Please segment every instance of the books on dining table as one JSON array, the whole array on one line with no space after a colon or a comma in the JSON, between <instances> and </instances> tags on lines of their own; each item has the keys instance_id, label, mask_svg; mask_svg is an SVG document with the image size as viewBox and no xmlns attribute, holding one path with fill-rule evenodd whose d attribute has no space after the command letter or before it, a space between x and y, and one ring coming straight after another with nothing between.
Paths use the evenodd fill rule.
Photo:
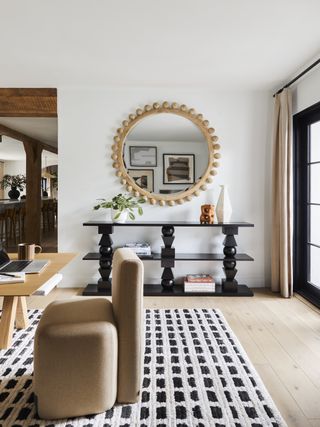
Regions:
<instances>
[{"instance_id":1,"label":"books on dining table","mask_svg":"<svg viewBox=\"0 0 320 427\"><path fill-rule=\"evenodd\" d=\"M25 282L25 273L19 272L21 273L11 273L13 274L5 273L0 273L0 285L2 284L6 284L21 283Z\"/></svg>"},{"instance_id":2,"label":"books on dining table","mask_svg":"<svg viewBox=\"0 0 320 427\"><path fill-rule=\"evenodd\" d=\"M207 274L190 274L185 277L184 284L184 292L193 292L202 293L200 292L206 293L215 292L215 283L214 279L211 275Z\"/></svg>"}]
</instances>

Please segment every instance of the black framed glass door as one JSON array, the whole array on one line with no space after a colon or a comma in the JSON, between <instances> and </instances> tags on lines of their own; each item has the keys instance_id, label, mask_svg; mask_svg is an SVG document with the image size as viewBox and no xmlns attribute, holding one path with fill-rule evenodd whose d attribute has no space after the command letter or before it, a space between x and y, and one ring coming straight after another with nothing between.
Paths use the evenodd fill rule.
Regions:
<instances>
[{"instance_id":1,"label":"black framed glass door","mask_svg":"<svg viewBox=\"0 0 320 427\"><path fill-rule=\"evenodd\" d=\"M298 292L320 307L320 103L311 107L294 116L294 259L294 290Z\"/></svg>"}]
</instances>

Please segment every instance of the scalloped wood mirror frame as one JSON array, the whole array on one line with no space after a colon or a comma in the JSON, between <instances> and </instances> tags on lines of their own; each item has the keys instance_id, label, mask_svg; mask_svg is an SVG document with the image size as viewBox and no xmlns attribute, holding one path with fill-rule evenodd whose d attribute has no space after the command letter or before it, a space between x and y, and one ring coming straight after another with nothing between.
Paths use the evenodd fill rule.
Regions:
<instances>
[{"instance_id":1,"label":"scalloped wood mirror frame","mask_svg":"<svg viewBox=\"0 0 320 427\"><path fill-rule=\"evenodd\" d=\"M203 118L203 114L199 114L192 108L189 109L185 104L180 105L176 102L170 103L166 101L161 104L156 102L151 105L145 105L143 109L138 108L134 114L129 114L128 118L122 122L122 127L117 129L117 133L114 137L114 143L112 146L112 153L111 157L114 161L112 166L117 170L116 174L120 179L122 184L126 186L127 191L131 193L136 197L142 197L152 205L158 204L161 206L172 206L192 200L193 196L199 196L200 192L207 189L207 183L211 183L214 177L217 173L217 168L220 166L218 160L221 156L219 152L220 146L218 143L218 138L215 134L215 129L209 125L209 121ZM145 118L151 115L159 114L160 113L167 113L179 115L191 121L199 128L208 144L208 165L202 177L199 179L186 190L181 192L165 195L152 193L138 186L134 180L129 176L123 159L124 147L127 136L134 127Z\"/></svg>"}]
</instances>

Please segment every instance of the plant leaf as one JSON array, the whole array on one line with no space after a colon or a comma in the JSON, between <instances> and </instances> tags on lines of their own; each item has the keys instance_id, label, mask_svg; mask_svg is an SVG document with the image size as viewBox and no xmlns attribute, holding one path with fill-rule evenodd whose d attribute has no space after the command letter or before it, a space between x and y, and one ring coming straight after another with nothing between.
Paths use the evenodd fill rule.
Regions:
<instances>
[{"instance_id":1,"label":"plant leaf","mask_svg":"<svg viewBox=\"0 0 320 427\"><path fill-rule=\"evenodd\" d=\"M140 197L139 199L119 193L118 195L114 196L111 200L107 201L105 198L96 199L101 202L93 207L95 211L101 208L112 208L120 214L120 213L127 210L132 213L134 218L134 209L138 209L139 216L143 214L143 211L140 204L147 202L144 198Z\"/></svg>"}]
</instances>

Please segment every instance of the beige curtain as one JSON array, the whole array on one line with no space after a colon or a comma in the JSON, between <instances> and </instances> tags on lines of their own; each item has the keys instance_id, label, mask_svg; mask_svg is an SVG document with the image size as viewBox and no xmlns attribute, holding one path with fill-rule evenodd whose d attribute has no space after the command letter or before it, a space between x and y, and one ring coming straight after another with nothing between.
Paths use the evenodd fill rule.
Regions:
<instances>
[{"instance_id":1,"label":"beige curtain","mask_svg":"<svg viewBox=\"0 0 320 427\"><path fill-rule=\"evenodd\" d=\"M292 98L289 89L284 89L281 93L275 96L274 111L273 157L272 206L272 243L271 266L271 285L272 291L279 292L284 297L291 297L293 292L292 275Z\"/></svg>"}]
</instances>

